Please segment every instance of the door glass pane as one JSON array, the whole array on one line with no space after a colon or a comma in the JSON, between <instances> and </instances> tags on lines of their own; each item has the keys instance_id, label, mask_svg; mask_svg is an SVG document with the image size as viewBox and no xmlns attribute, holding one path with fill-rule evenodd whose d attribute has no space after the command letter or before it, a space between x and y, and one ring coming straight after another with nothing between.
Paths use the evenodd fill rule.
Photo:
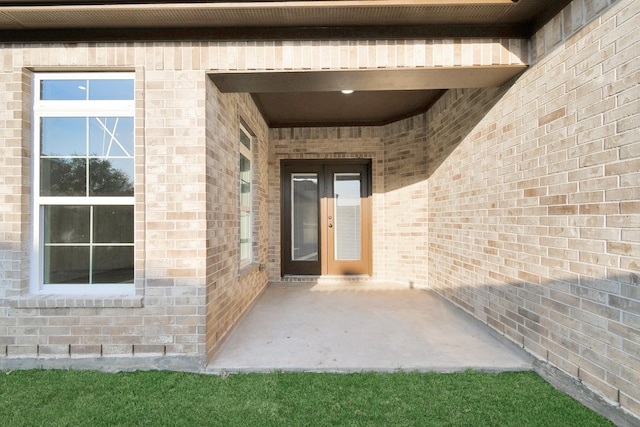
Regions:
<instances>
[{"instance_id":1,"label":"door glass pane","mask_svg":"<svg viewBox=\"0 0 640 427\"><path fill-rule=\"evenodd\" d=\"M317 261L318 259L318 185L318 176L314 173L295 173L291 175L292 182L291 185L292 193L291 197L292 203L291 221L292 251L292 260L297 261Z\"/></svg>"},{"instance_id":2,"label":"door glass pane","mask_svg":"<svg viewBox=\"0 0 640 427\"><path fill-rule=\"evenodd\" d=\"M335 208L334 217L335 260L361 260L361 187L360 175L357 173L336 173L334 176L334 204Z\"/></svg>"}]
</instances>

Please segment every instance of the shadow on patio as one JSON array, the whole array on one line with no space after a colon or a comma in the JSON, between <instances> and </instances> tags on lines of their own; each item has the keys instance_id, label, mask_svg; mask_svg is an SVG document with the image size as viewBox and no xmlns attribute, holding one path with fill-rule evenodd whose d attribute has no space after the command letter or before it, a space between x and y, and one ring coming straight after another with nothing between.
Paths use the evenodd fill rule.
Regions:
<instances>
[{"instance_id":1,"label":"shadow on patio","mask_svg":"<svg viewBox=\"0 0 640 427\"><path fill-rule=\"evenodd\" d=\"M488 371L532 370L532 359L522 350L440 297L428 291L367 283L349 284L271 284L233 330L208 365L207 372L294 371L335 371L342 372L365 371L458 371L470 368Z\"/></svg>"}]
</instances>

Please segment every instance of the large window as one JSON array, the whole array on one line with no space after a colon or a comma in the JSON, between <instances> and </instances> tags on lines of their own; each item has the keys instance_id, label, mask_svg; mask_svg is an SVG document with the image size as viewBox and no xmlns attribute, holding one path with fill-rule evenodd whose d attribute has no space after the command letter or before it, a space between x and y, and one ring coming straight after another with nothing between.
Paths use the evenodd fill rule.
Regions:
<instances>
[{"instance_id":1,"label":"large window","mask_svg":"<svg viewBox=\"0 0 640 427\"><path fill-rule=\"evenodd\" d=\"M247 265L253 261L252 240L253 223L252 204L253 195L252 172L252 139L250 133L242 127L240 129L240 174L239 178L240 194L240 260L241 266Z\"/></svg>"},{"instance_id":2,"label":"large window","mask_svg":"<svg viewBox=\"0 0 640 427\"><path fill-rule=\"evenodd\" d=\"M34 204L32 289L37 292L118 293L133 293L134 266L134 82L133 73L39 73L34 78L34 129L33 196Z\"/></svg>"}]
</instances>

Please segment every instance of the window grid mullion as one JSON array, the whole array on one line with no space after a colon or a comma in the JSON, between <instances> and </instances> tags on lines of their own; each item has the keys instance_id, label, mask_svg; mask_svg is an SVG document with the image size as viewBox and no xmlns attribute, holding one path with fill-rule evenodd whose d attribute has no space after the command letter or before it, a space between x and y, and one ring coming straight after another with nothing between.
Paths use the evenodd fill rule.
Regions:
<instances>
[{"instance_id":1,"label":"window grid mullion","mask_svg":"<svg viewBox=\"0 0 640 427\"><path fill-rule=\"evenodd\" d=\"M89 117L85 117L85 162L86 166L85 181L85 196L88 197L90 196L90 192L89 188L90 182L89 176L90 177L89 151ZM88 94L88 89L87 92Z\"/></svg>"},{"instance_id":2,"label":"window grid mullion","mask_svg":"<svg viewBox=\"0 0 640 427\"><path fill-rule=\"evenodd\" d=\"M94 206L90 206L90 212L89 235L89 285L93 284L93 258L94 250L93 252L94 236Z\"/></svg>"}]
</instances>

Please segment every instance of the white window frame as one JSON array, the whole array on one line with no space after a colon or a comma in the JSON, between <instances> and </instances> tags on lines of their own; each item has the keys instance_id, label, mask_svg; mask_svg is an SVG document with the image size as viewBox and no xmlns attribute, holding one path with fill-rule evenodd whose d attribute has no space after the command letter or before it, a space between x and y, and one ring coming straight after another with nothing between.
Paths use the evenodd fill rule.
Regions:
<instances>
[{"instance_id":1,"label":"white window frame","mask_svg":"<svg viewBox=\"0 0 640 427\"><path fill-rule=\"evenodd\" d=\"M253 237L254 223L253 202L255 189L254 186L254 160L253 156L255 141L253 134L244 125L240 124L239 129L241 134L245 134L249 139L251 148L247 148L239 138L238 142L240 153L239 161L243 155L249 162L250 167L249 172L250 182L249 201L248 205L243 205L242 200L242 173L239 168L239 218L242 222L242 213L247 213L249 217L248 243L249 251L248 257L243 257L242 248L242 241L244 236L242 234L242 225L240 222L239 239L239 257L241 269L248 266L254 262L254 239ZM240 167L240 160L237 165Z\"/></svg>"},{"instance_id":2,"label":"white window frame","mask_svg":"<svg viewBox=\"0 0 640 427\"><path fill-rule=\"evenodd\" d=\"M44 225L43 210L46 205L96 206L101 205L135 205L135 196L41 196L40 171L41 154L40 143L41 132L40 125L42 117L117 117L130 116L135 120L135 100L87 100L83 101L67 100L41 100L40 89L42 80L69 80L86 79L135 80L133 72L57 72L53 73L34 73L32 84L32 103L33 107L32 128L32 175L32 205L30 271L30 294L129 295L135 295L135 283L93 284L43 284L44 260L43 241Z\"/></svg>"}]
</instances>

